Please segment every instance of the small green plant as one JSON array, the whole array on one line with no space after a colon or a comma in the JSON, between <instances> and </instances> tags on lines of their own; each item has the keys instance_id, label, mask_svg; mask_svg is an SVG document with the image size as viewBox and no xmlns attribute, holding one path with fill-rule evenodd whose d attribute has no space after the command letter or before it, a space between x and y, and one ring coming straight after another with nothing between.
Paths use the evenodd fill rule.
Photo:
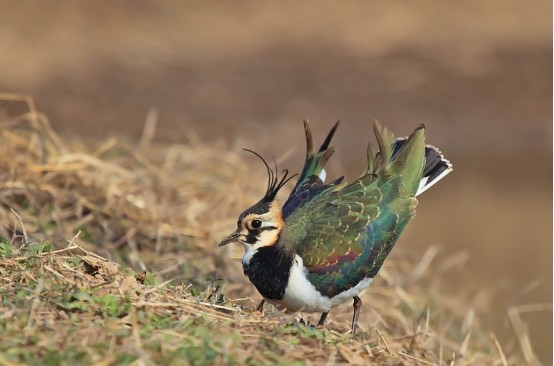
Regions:
<instances>
[{"instance_id":1,"label":"small green plant","mask_svg":"<svg viewBox=\"0 0 554 366\"><path fill-rule=\"evenodd\" d=\"M90 304L92 297L87 290L81 290L74 293L65 293L55 302L58 306L68 311L88 311L89 307L87 304Z\"/></svg>"},{"instance_id":2,"label":"small green plant","mask_svg":"<svg viewBox=\"0 0 554 366\"><path fill-rule=\"evenodd\" d=\"M79 266L82 262L82 260L78 257L73 257L66 260L67 265L71 268L75 268Z\"/></svg>"},{"instance_id":3,"label":"small green plant","mask_svg":"<svg viewBox=\"0 0 554 366\"><path fill-rule=\"evenodd\" d=\"M1 237L0 238L0 258L7 257L12 255L14 251L13 247L9 242L5 241L5 239Z\"/></svg>"},{"instance_id":4,"label":"small green plant","mask_svg":"<svg viewBox=\"0 0 554 366\"><path fill-rule=\"evenodd\" d=\"M32 243L25 247L25 250L24 255L30 256L43 254L46 253L50 252L52 250L52 246L49 242L46 242L42 243Z\"/></svg>"},{"instance_id":5,"label":"small green plant","mask_svg":"<svg viewBox=\"0 0 554 366\"><path fill-rule=\"evenodd\" d=\"M116 296L112 294L107 294L94 297L94 301L98 304L100 312L104 315L111 317L120 317L125 316L128 312L131 306L130 301L127 299Z\"/></svg>"},{"instance_id":6,"label":"small green plant","mask_svg":"<svg viewBox=\"0 0 554 366\"><path fill-rule=\"evenodd\" d=\"M146 285L152 286L156 285L156 281L154 276L152 272L146 272L144 279L144 280L143 284Z\"/></svg>"}]
</instances>

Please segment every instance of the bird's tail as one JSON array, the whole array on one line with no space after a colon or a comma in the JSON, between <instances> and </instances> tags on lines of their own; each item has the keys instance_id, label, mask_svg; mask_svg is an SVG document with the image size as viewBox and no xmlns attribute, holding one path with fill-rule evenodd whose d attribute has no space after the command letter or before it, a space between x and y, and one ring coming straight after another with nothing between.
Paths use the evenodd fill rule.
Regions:
<instances>
[{"instance_id":1,"label":"bird's tail","mask_svg":"<svg viewBox=\"0 0 554 366\"><path fill-rule=\"evenodd\" d=\"M439 149L431 145L425 145L425 163L422 175L416 194L416 196L424 192L444 177L453 170L451 162L445 158ZM406 143L409 138L403 137L395 140L393 144L391 160L395 160Z\"/></svg>"}]
</instances>

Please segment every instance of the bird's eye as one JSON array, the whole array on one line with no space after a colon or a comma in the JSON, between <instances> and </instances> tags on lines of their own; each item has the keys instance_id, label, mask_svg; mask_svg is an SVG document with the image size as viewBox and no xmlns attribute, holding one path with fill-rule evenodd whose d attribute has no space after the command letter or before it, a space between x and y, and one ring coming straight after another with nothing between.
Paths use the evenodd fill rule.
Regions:
<instances>
[{"instance_id":1,"label":"bird's eye","mask_svg":"<svg viewBox=\"0 0 554 366\"><path fill-rule=\"evenodd\" d=\"M253 220L251 223L251 227L254 229L259 229L262 225L262 221L260 220Z\"/></svg>"}]
</instances>

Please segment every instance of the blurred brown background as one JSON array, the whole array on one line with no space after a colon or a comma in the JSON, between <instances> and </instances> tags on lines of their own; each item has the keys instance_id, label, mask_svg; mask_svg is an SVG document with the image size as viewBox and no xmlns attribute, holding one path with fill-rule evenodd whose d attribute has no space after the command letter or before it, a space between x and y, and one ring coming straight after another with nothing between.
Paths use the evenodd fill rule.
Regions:
<instances>
[{"instance_id":1,"label":"blurred brown background","mask_svg":"<svg viewBox=\"0 0 554 366\"><path fill-rule=\"evenodd\" d=\"M406 250L422 251L435 244L445 255L464 251L468 258L449 279L454 287L475 283L492 299L488 325L507 339L511 333L505 310L514 305L552 303L552 7L551 1L468 1L460 2L397 1L381 2L237 2L205 3L129 1L116 3L60 1L5 2L0 13L0 92L31 94L57 130L67 137L103 138L111 135L140 138L148 110L155 109L160 113L156 139L169 142L185 142L190 138L228 141L230 148L247 147L276 157L294 148L294 156L285 163L297 172L305 150L301 119L310 119L317 139L321 139L336 119L343 120L334 144L338 149L330 170L335 176L345 171L351 180L365 165L365 145L371 134L371 122L376 118L399 135L407 135L420 121L427 124L429 142L440 147L454 163L455 172L423 196L417 219L398 244ZM535 349L546 364L552 362L552 312L542 311L522 314L529 325ZM15 115L17 106L2 104L0 114Z\"/></svg>"}]
</instances>

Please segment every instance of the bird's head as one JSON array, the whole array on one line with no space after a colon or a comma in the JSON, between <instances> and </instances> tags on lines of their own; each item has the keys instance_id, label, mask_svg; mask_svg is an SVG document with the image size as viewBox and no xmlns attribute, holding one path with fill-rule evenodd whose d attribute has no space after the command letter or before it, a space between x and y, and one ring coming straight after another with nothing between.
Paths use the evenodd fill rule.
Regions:
<instances>
[{"instance_id":1,"label":"bird's head","mask_svg":"<svg viewBox=\"0 0 554 366\"><path fill-rule=\"evenodd\" d=\"M261 156L253 151L247 150L260 158L264 163L268 172L268 184L266 192L263 198L255 204L240 214L237 223L237 229L219 243L219 247L235 242L241 243L247 251L261 247L274 245L278 242L279 235L285 224L282 215L282 208L280 203L276 198L278 191L294 176L288 176L288 171L285 169L280 177L277 173L277 167L274 172Z\"/></svg>"}]
</instances>

